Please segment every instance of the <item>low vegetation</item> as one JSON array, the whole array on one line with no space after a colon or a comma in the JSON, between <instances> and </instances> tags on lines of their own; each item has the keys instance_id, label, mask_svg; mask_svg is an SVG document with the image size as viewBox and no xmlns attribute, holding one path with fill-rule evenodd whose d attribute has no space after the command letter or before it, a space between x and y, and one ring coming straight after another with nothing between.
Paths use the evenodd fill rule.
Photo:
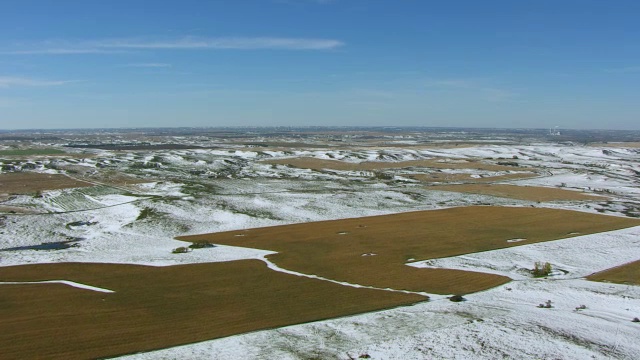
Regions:
<instances>
[{"instance_id":1,"label":"low vegetation","mask_svg":"<svg viewBox=\"0 0 640 360\"><path fill-rule=\"evenodd\" d=\"M179 247L172 250L172 253L176 254L187 253L191 251L192 250L188 247Z\"/></svg>"},{"instance_id":2,"label":"low vegetation","mask_svg":"<svg viewBox=\"0 0 640 360\"><path fill-rule=\"evenodd\" d=\"M552 273L552 265L548 262L543 263L541 262L535 262L534 267L535 268L531 270L532 275L535 277L545 277Z\"/></svg>"},{"instance_id":3,"label":"low vegetation","mask_svg":"<svg viewBox=\"0 0 640 360\"><path fill-rule=\"evenodd\" d=\"M157 215L157 212L153 209L148 207L144 207L140 212L136 220L143 220L148 218L148 217Z\"/></svg>"},{"instance_id":4,"label":"low vegetation","mask_svg":"<svg viewBox=\"0 0 640 360\"><path fill-rule=\"evenodd\" d=\"M32 149L18 149L0 150L0 156L22 156L45 155L54 155L65 154L65 152L57 149L43 148L38 149L34 148Z\"/></svg>"},{"instance_id":5,"label":"low vegetation","mask_svg":"<svg viewBox=\"0 0 640 360\"><path fill-rule=\"evenodd\" d=\"M548 308L553 308L552 301L550 300L548 300L544 303L542 303L538 305L538 308L545 308L550 309Z\"/></svg>"}]
</instances>

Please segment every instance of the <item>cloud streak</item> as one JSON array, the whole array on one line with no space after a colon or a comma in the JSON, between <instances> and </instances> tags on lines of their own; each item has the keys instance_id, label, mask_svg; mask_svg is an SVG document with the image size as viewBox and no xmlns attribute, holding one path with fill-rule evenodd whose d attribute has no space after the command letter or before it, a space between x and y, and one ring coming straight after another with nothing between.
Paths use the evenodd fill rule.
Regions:
<instances>
[{"instance_id":1,"label":"cloud streak","mask_svg":"<svg viewBox=\"0 0 640 360\"><path fill-rule=\"evenodd\" d=\"M95 48L70 48L58 47L56 48L36 48L16 50L2 51L0 54L7 55L71 55L94 54L111 54L122 53L126 51L110 50L101 49Z\"/></svg>"},{"instance_id":2,"label":"cloud streak","mask_svg":"<svg viewBox=\"0 0 640 360\"><path fill-rule=\"evenodd\" d=\"M267 37L215 37L211 38L193 37L183 37L167 39L131 38L121 39L110 39L76 42L47 42L39 44L35 44L30 48L17 49L0 52L7 55L28 55L35 54L58 55L91 54L108 54L134 51L155 50L331 50L346 45L342 41L333 39L299 38Z\"/></svg>"},{"instance_id":3,"label":"cloud streak","mask_svg":"<svg viewBox=\"0 0 640 360\"><path fill-rule=\"evenodd\" d=\"M296 50L322 50L333 49L344 45L342 41L328 39L286 38L262 37L257 37L253 38L245 37L211 38L184 37L182 38L156 41L129 39L108 40L97 42L94 47L98 48L119 49L215 49L222 50L229 49L242 50L265 49Z\"/></svg>"},{"instance_id":4,"label":"cloud streak","mask_svg":"<svg viewBox=\"0 0 640 360\"><path fill-rule=\"evenodd\" d=\"M144 68L168 68L172 67L172 65L167 63L129 63L131 64L126 64L121 66L123 67Z\"/></svg>"},{"instance_id":5,"label":"cloud streak","mask_svg":"<svg viewBox=\"0 0 640 360\"><path fill-rule=\"evenodd\" d=\"M78 80L66 80L60 81L42 80L29 78L0 76L0 88L23 87L37 87L58 86L78 82Z\"/></svg>"}]
</instances>

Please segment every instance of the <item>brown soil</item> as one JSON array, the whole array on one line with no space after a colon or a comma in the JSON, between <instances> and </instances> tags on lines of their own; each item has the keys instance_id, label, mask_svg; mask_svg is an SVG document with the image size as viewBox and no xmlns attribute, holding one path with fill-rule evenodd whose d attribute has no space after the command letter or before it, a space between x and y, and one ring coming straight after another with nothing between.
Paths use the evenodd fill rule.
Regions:
<instances>
[{"instance_id":1,"label":"brown soil","mask_svg":"<svg viewBox=\"0 0 640 360\"><path fill-rule=\"evenodd\" d=\"M418 269L404 265L411 259L420 260L460 255L520 245L505 241L509 239L526 238L528 244L571 237L571 233L589 234L640 225L640 220L553 209L493 207L462 207L440 210L412 212L389 215L309 223L179 237L183 241L212 243L269 250L279 252L268 257L271 261L284 268L336 280L382 288L402 289L442 294L469 293L484 290L509 281L509 278L497 275L445 269Z\"/></svg>"},{"instance_id":2,"label":"brown soil","mask_svg":"<svg viewBox=\"0 0 640 360\"><path fill-rule=\"evenodd\" d=\"M371 311L423 301L423 296L349 287L272 271L260 260L239 261L164 267L155 267L128 265L71 263L27 265L0 268L0 281L27 281L64 279L110 289L117 292L109 294L74 288L59 284L0 285L0 359L66 359L99 358L169 347L259 330Z\"/></svg>"},{"instance_id":3,"label":"brown soil","mask_svg":"<svg viewBox=\"0 0 640 360\"><path fill-rule=\"evenodd\" d=\"M472 177L471 174L459 173L442 173L420 174L411 175L410 177L424 182L443 182L447 183L452 182L479 183L523 179L537 176L537 174L529 172L524 172L522 173L515 173L493 176L488 176L477 178Z\"/></svg>"},{"instance_id":4,"label":"brown soil","mask_svg":"<svg viewBox=\"0 0 640 360\"><path fill-rule=\"evenodd\" d=\"M624 284L640 285L640 260L592 274L586 278L590 280L597 281L610 282Z\"/></svg>"},{"instance_id":5,"label":"brown soil","mask_svg":"<svg viewBox=\"0 0 640 360\"><path fill-rule=\"evenodd\" d=\"M367 171L387 169L395 169L413 167L423 167L443 169L475 169L491 171L531 171L531 169L485 163L478 161L467 161L443 159L415 160L395 162L370 162L352 163L335 160L329 160L313 158L291 158L287 159L283 159L265 160L264 163L286 165L320 171L326 169L352 171Z\"/></svg>"},{"instance_id":6,"label":"brown soil","mask_svg":"<svg viewBox=\"0 0 640 360\"><path fill-rule=\"evenodd\" d=\"M0 213L6 213L27 214L38 214L39 212L34 209L30 208L13 206L4 206L0 204ZM0 201L2 201L1 197Z\"/></svg>"},{"instance_id":7,"label":"brown soil","mask_svg":"<svg viewBox=\"0 0 640 360\"><path fill-rule=\"evenodd\" d=\"M0 174L0 194L4 193L9 194L30 194L40 191L94 186L91 184L83 181L75 180L63 175L53 174L47 174L28 172L10 173Z\"/></svg>"},{"instance_id":8,"label":"brown soil","mask_svg":"<svg viewBox=\"0 0 640 360\"><path fill-rule=\"evenodd\" d=\"M465 184L463 185L439 185L429 187L429 189L447 191L487 195L531 201L559 201L592 200L603 200L607 198L575 191L556 188L529 186L522 186L503 184Z\"/></svg>"},{"instance_id":9,"label":"brown soil","mask_svg":"<svg viewBox=\"0 0 640 360\"><path fill-rule=\"evenodd\" d=\"M109 171L111 172L100 172L96 175L93 176L89 179L93 180L110 185L119 186L123 186L154 182L159 180L155 179L144 179L138 178L115 172Z\"/></svg>"},{"instance_id":10,"label":"brown soil","mask_svg":"<svg viewBox=\"0 0 640 360\"><path fill-rule=\"evenodd\" d=\"M613 142L609 143L594 143L588 145L590 146L596 147L615 148L640 148L640 142Z\"/></svg>"}]
</instances>

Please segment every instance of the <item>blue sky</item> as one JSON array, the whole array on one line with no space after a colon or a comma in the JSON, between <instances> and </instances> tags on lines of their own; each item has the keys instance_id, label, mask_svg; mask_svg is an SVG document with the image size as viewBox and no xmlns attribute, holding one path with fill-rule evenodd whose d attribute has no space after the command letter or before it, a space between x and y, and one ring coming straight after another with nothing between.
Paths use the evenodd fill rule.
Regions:
<instances>
[{"instance_id":1,"label":"blue sky","mask_svg":"<svg viewBox=\"0 0 640 360\"><path fill-rule=\"evenodd\" d=\"M105 127L340 125L367 126L449 126L466 127L640 129L640 1L586 0L491 0L477 1L379 0L248 0L190 1L4 0L0 2L0 129Z\"/></svg>"}]
</instances>

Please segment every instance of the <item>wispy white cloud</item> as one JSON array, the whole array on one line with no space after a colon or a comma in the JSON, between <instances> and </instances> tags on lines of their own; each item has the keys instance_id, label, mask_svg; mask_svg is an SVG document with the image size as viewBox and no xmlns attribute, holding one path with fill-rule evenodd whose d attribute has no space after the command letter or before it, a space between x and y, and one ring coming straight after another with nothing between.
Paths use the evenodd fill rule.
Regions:
<instances>
[{"instance_id":1,"label":"wispy white cloud","mask_svg":"<svg viewBox=\"0 0 640 360\"><path fill-rule=\"evenodd\" d=\"M106 40L97 42L95 46L99 48L132 49L237 49L241 50L246 49L271 49L294 50L323 50L336 48L345 44L341 41L328 39L286 38L264 37L235 37L207 38L186 37L177 39L161 40L127 39Z\"/></svg>"},{"instance_id":2,"label":"wispy white cloud","mask_svg":"<svg viewBox=\"0 0 640 360\"><path fill-rule=\"evenodd\" d=\"M168 68L172 67L172 65L167 63L132 63L128 64L122 65L122 67L126 67L145 68Z\"/></svg>"},{"instance_id":3,"label":"wispy white cloud","mask_svg":"<svg viewBox=\"0 0 640 360\"><path fill-rule=\"evenodd\" d=\"M80 82L77 80L55 80L57 81L35 79L31 78L15 77L0 76L0 88L19 87L35 87L58 86L63 85L71 83Z\"/></svg>"},{"instance_id":4,"label":"wispy white cloud","mask_svg":"<svg viewBox=\"0 0 640 360\"><path fill-rule=\"evenodd\" d=\"M332 39L299 38L265 37L216 37L212 38L192 37L181 37L166 39L132 38L120 39L107 39L77 42L57 42L49 41L38 44L33 44L28 48L14 49L0 52L3 54L20 55L39 54L60 55L87 54L107 54L139 50L217 50L331 50L345 45L343 41Z\"/></svg>"}]
</instances>

